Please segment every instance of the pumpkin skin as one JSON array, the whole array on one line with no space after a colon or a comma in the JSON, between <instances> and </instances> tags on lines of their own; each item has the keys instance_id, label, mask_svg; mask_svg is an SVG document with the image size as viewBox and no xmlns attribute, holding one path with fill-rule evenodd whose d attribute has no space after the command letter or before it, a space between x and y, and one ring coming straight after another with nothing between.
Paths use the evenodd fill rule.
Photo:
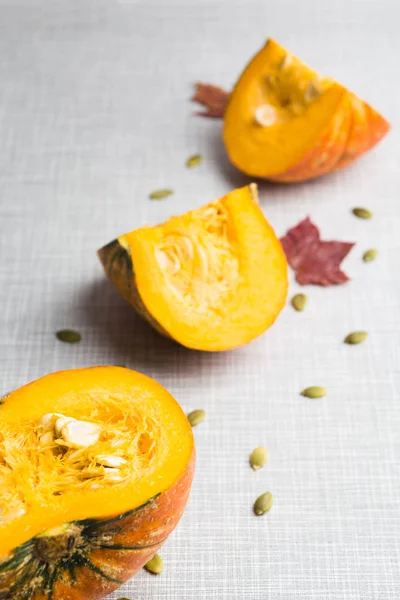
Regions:
<instances>
[{"instance_id":1,"label":"pumpkin skin","mask_svg":"<svg viewBox=\"0 0 400 600\"><path fill-rule=\"evenodd\" d=\"M274 41L270 39L246 67L230 95L225 113L223 138L229 158L236 167L248 175L285 183L306 181L343 168L349 165L375 146L389 131L390 125L382 116L365 102L335 81L321 76L312 70ZM263 107L267 114L266 120L258 116Z\"/></svg>"},{"instance_id":2,"label":"pumpkin skin","mask_svg":"<svg viewBox=\"0 0 400 600\"><path fill-rule=\"evenodd\" d=\"M0 407L0 419L6 418L17 409L9 405L33 402L41 404L38 395L52 388L54 394L77 393L84 394L86 403L89 393L120 393L121 389L134 395L140 391L144 399L143 408L155 402L167 421L166 435L171 435L171 456L167 455L157 471L158 475L154 481L139 480L136 485L143 488L139 495L146 496L151 488L155 494L138 504L133 485L111 487L103 492L91 491L92 499L85 493L79 498L80 492L72 489L72 495L78 496L77 503L72 498L69 512L65 506L57 510L48 509L49 521L53 527L47 530L34 522L35 508L30 518L29 513L21 518L21 523L0 524L0 599L5 600L17 599L24 600L97 600L112 592L136 573L158 550L177 524L182 515L187 502L194 471L195 457L193 437L190 425L176 402L164 389L149 378L129 370L116 367L95 367L52 374L12 393ZM87 512L88 518L75 518L75 514L81 516ZM25 530L38 532L31 537ZM126 509L130 501L132 508Z\"/></svg>"},{"instance_id":3,"label":"pumpkin skin","mask_svg":"<svg viewBox=\"0 0 400 600\"><path fill-rule=\"evenodd\" d=\"M207 351L222 351L238 347L260 335L272 325L285 303L287 291L287 262L279 240L258 206L257 186L252 184L228 194L204 207L170 219L162 225L142 228L121 236L99 250L98 254L107 276L136 311L160 333L191 349Z\"/></svg>"}]
</instances>

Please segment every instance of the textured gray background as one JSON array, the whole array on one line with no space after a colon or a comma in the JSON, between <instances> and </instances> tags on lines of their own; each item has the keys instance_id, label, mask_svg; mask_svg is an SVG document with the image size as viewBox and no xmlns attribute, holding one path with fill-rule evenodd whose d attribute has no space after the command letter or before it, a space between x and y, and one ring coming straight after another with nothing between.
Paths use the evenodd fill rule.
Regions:
<instances>
[{"instance_id":1,"label":"textured gray background","mask_svg":"<svg viewBox=\"0 0 400 600\"><path fill-rule=\"evenodd\" d=\"M196 429L198 464L191 502L179 528L164 547L165 571L158 579L143 572L112 598L124 596L138 600L398 600L400 595L399 448L400 417L399 412L399 153L399 6L397 0L303 0L186 0L165 2L150 0L0 1L0 328L1 389L6 391L51 371L96 364L125 363L156 378L176 396L186 410L205 407L208 420ZM189 97L193 80L201 79L230 87L241 68L269 34L324 72L338 78L383 111L395 128L378 149L344 172L313 183L287 187L264 184L261 188L261 205L279 234L309 214L326 237L358 242L344 266L353 281L331 289L308 288L309 306L301 315L286 307L276 325L263 337L238 351L212 355L187 351L152 333L105 281L94 251L118 234L203 204L248 180L228 165L220 140L220 123L193 118ZM246 463L249 451L264 443L272 456L266 469L253 474ZM275 505L268 515L257 520L250 510L255 497L268 489L275 494ZM81 345L62 345L53 334L62 327L74 327L83 333ZM301 398L298 391L310 384L327 385L330 396L317 402ZM341 341L348 331L361 328L370 331L370 339L360 347L345 346ZM166 201L150 202L147 193L164 185L177 191ZM357 220L349 211L355 205L365 205L376 213L372 222ZM205 164L191 171L184 168L185 157L194 152L204 153ZM366 266L359 258L367 247L379 247L379 260ZM291 294L300 288L292 283Z\"/></svg>"}]
</instances>

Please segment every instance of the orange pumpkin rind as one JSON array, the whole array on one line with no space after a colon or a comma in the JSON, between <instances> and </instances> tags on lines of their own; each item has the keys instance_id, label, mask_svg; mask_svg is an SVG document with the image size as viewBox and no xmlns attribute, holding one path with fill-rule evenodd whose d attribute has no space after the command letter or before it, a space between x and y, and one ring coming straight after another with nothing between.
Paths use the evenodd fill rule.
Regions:
<instances>
[{"instance_id":1,"label":"orange pumpkin rind","mask_svg":"<svg viewBox=\"0 0 400 600\"><path fill-rule=\"evenodd\" d=\"M246 67L230 95L224 117L224 143L231 162L242 171L251 176L279 182L298 182L316 178L349 165L375 146L389 131L390 125L381 115L362 100L335 81L319 75L274 41L270 39Z\"/></svg>"},{"instance_id":2,"label":"orange pumpkin rind","mask_svg":"<svg viewBox=\"0 0 400 600\"><path fill-rule=\"evenodd\" d=\"M16 479L15 493L25 500L25 510L13 516L10 512L0 515L0 599L5 600L17 599L22 600L97 600L110 593L135 574L157 551L178 523L187 502L194 471L195 455L192 431L185 415L172 397L153 380L133 371L116 367L97 367L51 374L10 394L0 406L0 476L2 484L9 487L12 496ZM131 438L138 441L140 452L138 466L143 457L151 456L143 472L135 466L137 476L120 483L105 483L103 488L96 483L80 491L80 487L67 485L63 492L42 490L43 466L38 472L38 498L28 498L29 478L34 469L25 474L19 473L22 463L21 452L9 443L20 430L27 431L27 451L32 462L41 465L41 454L50 450L41 448L40 437L34 449L31 443L41 426L36 425L42 414L54 409L59 416L62 409L77 421L85 417L96 418L96 422L107 423L106 435L97 442L99 448L104 448L109 439L110 422L117 432L121 423L134 424L129 418L125 421L121 411L129 407L129 403L136 405L135 411L141 411L150 427L142 433L153 438L150 446L140 432L132 430ZM71 452L97 452L95 445ZM64 463L68 473L66 453L62 457L54 458ZM14 464L14 474L7 473L8 464ZM0 492L0 499L5 496L4 487ZM151 430L152 421L158 425Z\"/></svg>"}]
</instances>

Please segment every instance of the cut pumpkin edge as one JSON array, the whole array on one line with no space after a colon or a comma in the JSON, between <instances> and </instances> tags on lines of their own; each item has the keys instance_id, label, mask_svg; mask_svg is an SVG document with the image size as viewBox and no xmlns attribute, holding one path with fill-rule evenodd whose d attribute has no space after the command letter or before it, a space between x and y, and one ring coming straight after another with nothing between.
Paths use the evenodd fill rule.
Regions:
<instances>
[{"instance_id":1,"label":"cut pumpkin edge","mask_svg":"<svg viewBox=\"0 0 400 600\"><path fill-rule=\"evenodd\" d=\"M293 56L270 37L266 44L250 61L238 79L228 100L224 118L223 138L230 160L240 170L250 176L286 183L312 179L347 166L374 147L391 128L387 120L368 104L335 80L324 78L300 61L308 78L311 71L325 86L320 96L309 105L301 115L292 117L283 123L278 123L259 132L251 122L255 103L261 92L257 92L257 80L266 77L265 73L274 73L274 65L284 56ZM328 100L332 93L336 95L336 99ZM337 134L341 138L336 142ZM333 134L333 140L328 137Z\"/></svg>"},{"instance_id":2,"label":"cut pumpkin edge","mask_svg":"<svg viewBox=\"0 0 400 600\"><path fill-rule=\"evenodd\" d=\"M247 343L265 331L273 322L284 304L287 290L287 262L279 241L258 205L257 184L251 184L228 193L212 203L178 217L174 217L160 226L138 229L122 236L99 251L99 256L108 277L137 312L160 332L189 348L210 352L229 350ZM243 271L243 278L237 290L228 288L223 305L214 305L213 314L199 312L195 309L184 316L182 311L187 311L186 307L177 303L164 293L163 275L155 259L154 248L161 234L185 226L198 211L206 210L220 201L228 212L230 225L239 257L239 262ZM253 282L257 269L257 277L262 283L265 293L249 290L245 274L249 271ZM259 304L254 322L245 325L251 317L249 303L250 298ZM253 242L260 245L260 257L257 252L251 261ZM266 280L272 287L268 295ZM268 274L268 265L271 261L272 272ZM262 272L263 260L266 266L266 273ZM213 327L208 326L211 317L214 323ZM116 259L111 258L112 248Z\"/></svg>"},{"instance_id":3,"label":"cut pumpkin edge","mask_svg":"<svg viewBox=\"0 0 400 600\"><path fill-rule=\"evenodd\" d=\"M145 472L135 481L125 483L116 488L100 489L93 491L86 491L56 500L53 507L50 497L47 510L40 505L30 507L29 513L9 523L0 524L0 569L4 558L12 550L12 546L18 546L47 530L59 527L68 522L78 522L92 520L109 520L115 515L118 520L121 514L128 514L179 484L187 472L193 472L195 455L195 450L192 431L181 408L173 397L160 385L146 376L128 369L111 366L101 366L53 373L22 387L9 394L0 408L2 421L12 424L17 419L21 419L16 412L16 407L29 398L47 398L40 405L44 412L48 412L54 397L60 413L62 398L70 393L71 388L75 388L77 394L94 393L100 396L105 390L124 397L124 402L128 401L125 395L143 396L139 400L139 410L146 411L145 404L146 392L152 398L157 397L157 410L168 415L164 427L172 454L160 458L151 472ZM33 401L26 409L21 424L27 427L40 416ZM179 459L173 456L173 451L180 446ZM178 430L184 435L178 439Z\"/></svg>"}]
</instances>

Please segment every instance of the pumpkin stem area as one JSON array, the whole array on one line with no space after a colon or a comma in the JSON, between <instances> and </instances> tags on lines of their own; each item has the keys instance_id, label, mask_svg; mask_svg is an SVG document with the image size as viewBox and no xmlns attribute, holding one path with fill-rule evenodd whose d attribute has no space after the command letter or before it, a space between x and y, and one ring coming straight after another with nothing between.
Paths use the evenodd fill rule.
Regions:
<instances>
[{"instance_id":1,"label":"pumpkin stem area","mask_svg":"<svg viewBox=\"0 0 400 600\"><path fill-rule=\"evenodd\" d=\"M0 421L0 525L29 514L32 507L40 505L44 507L52 505L62 496L86 490L95 490L124 485L140 478L143 473L149 473L161 457L166 445L163 432L155 413L145 412L129 398L110 398L91 398L86 404L90 409L74 406L62 413L47 413L31 420L21 420L17 427ZM56 536L38 538L36 550L43 560L46 556L51 560L71 551L74 538L65 532Z\"/></svg>"},{"instance_id":2,"label":"pumpkin stem area","mask_svg":"<svg viewBox=\"0 0 400 600\"><path fill-rule=\"evenodd\" d=\"M72 524L65 527L57 528L57 530L50 530L43 535L36 537L34 543L34 553L38 559L46 563L56 563L62 559L66 559L73 555L76 548L79 544L80 539L81 527Z\"/></svg>"}]
</instances>

